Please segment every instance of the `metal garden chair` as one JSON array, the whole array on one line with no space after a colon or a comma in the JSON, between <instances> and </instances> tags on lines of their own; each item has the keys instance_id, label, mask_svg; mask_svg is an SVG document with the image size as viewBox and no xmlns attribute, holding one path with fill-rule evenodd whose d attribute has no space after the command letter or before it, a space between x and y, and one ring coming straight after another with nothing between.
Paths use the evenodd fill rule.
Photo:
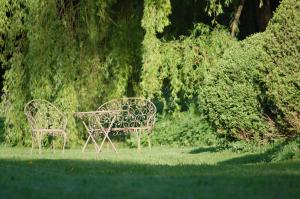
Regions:
<instances>
[{"instance_id":1,"label":"metal garden chair","mask_svg":"<svg viewBox=\"0 0 300 199\"><path fill-rule=\"evenodd\" d=\"M41 155L42 144L42 140L45 135L59 136L63 136L63 154L67 139L66 131L67 119L63 113L55 106L51 103L45 100L36 99L30 101L25 105L24 112L26 116L30 126L32 133L32 142L31 155L34 147L34 142L37 141L39 148L39 152ZM53 151L54 149L54 141L53 143Z\"/></svg>"}]
</instances>

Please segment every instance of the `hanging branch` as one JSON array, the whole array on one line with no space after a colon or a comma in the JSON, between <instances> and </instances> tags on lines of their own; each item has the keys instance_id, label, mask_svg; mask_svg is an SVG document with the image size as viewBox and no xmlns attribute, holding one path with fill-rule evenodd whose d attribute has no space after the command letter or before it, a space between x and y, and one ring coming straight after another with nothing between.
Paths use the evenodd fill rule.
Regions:
<instances>
[{"instance_id":1,"label":"hanging branch","mask_svg":"<svg viewBox=\"0 0 300 199\"><path fill-rule=\"evenodd\" d=\"M231 25L231 36L233 36L233 38L238 30L238 25L240 16L244 6L245 0L240 0L239 4L237 8L237 11L236 11L234 19Z\"/></svg>"}]
</instances>

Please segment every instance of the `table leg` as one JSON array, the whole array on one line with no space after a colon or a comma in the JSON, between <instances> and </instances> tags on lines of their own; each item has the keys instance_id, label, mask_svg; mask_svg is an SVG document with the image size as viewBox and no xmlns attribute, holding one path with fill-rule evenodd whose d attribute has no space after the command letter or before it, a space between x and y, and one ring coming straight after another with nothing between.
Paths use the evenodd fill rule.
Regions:
<instances>
[{"instance_id":1,"label":"table leg","mask_svg":"<svg viewBox=\"0 0 300 199\"><path fill-rule=\"evenodd\" d=\"M96 140L92 134L91 132L90 135L90 136L93 142L97 152L98 148L99 150L99 147L96 141Z\"/></svg>"},{"instance_id":2,"label":"table leg","mask_svg":"<svg viewBox=\"0 0 300 199\"><path fill-rule=\"evenodd\" d=\"M105 135L101 143L98 151L97 150L98 154L101 150L104 143L106 139L106 135Z\"/></svg>"},{"instance_id":3,"label":"table leg","mask_svg":"<svg viewBox=\"0 0 300 199\"><path fill-rule=\"evenodd\" d=\"M117 151L114 145L109 137L109 132L110 132L114 122L116 120L116 116L114 116L107 131L106 132L98 118L96 118L96 120L98 124L102 130L104 135L104 137L101 144L99 149L98 152L98 154L101 150L104 143L106 139L108 139L113 148L116 153Z\"/></svg>"},{"instance_id":4,"label":"table leg","mask_svg":"<svg viewBox=\"0 0 300 199\"><path fill-rule=\"evenodd\" d=\"M117 152L117 151L114 145L108 135L108 132L107 134L107 138L111 144L115 152Z\"/></svg>"},{"instance_id":5,"label":"table leg","mask_svg":"<svg viewBox=\"0 0 300 199\"><path fill-rule=\"evenodd\" d=\"M89 141L90 137L90 135L89 135L86 141L82 150L82 152L84 152L87 145Z\"/></svg>"},{"instance_id":6,"label":"table leg","mask_svg":"<svg viewBox=\"0 0 300 199\"><path fill-rule=\"evenodd\" d=\"M108 139L108 140L112 146L115 152L117 152L117 151L114 145L108 135L108 132L105 132L104 135L104 137L98 150L98 154L100 152L106 139Z\"/></svg>"},{"instance_id":7,"label":"table leg","mask_svg":"<svg viewBox=\"0 0 300 199\"><path fill-rule=\"evenodd\" d=\"M91 138L96 148L96 151L100 150L99 149L99 147L97 143L90 130L85 123L86 122L82 122L84 125L89 135L87 141L86 141L84 146L82 150L83 153L88 143L90 138Z\"/></svg>"}]
</instances>

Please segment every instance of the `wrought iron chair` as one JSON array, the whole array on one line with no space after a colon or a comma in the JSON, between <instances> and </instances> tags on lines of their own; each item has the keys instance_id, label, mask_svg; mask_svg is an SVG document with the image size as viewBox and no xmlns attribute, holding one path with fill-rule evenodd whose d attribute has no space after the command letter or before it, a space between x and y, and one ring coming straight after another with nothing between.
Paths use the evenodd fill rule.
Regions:
<instances>
[{"instance_id":1,"label":"wrought iron chair","mask_svg":"<svg viewBox=\"0 0 300 199\"><path fill-rule=\"evenodd\" d=\"M95 121L95 117L91 117L89 123L90 128L93 129L95 134L103 134L103 131L107 131L113 133L114 135L124 133L135 133L137 137L138 150L140 147L140 140L142 132L146 132L148 137L148 145L151 150L151 146L150 135L155 124L156 112L156 108L154 104L150 100L143 98L122 98L118 99L115 99L105 103L98 108L97 111L120 111L114 119L115 120L112 124L113 115L109 114L99 114L96 119L102 124L100 129L99 122ZM100 151L104 142L106 137L105 137L101 143L99 151ZM110 140L108 136L109 142Z\"/></svg>"},{"instance_id":2,"label":"wrought iron chair","mask_svg":"<svg viewBox=\"0 0 300 199\"><path fill-rule=\"evenodd\" d=\"M63 113L55 106L51 103L45 100L36 99L30 101L25 105L24 112L27 118L30 127L32 131L32 142L31 155L34 147L34 142L37 141L39 148L39 153L41 154L42 143L42 139L44 135L61 136L63 137L63 154L67 139L66 131L67 119ZM54 149L54 142L53 144L53 151Z\"/></svg>"}]
</instances>

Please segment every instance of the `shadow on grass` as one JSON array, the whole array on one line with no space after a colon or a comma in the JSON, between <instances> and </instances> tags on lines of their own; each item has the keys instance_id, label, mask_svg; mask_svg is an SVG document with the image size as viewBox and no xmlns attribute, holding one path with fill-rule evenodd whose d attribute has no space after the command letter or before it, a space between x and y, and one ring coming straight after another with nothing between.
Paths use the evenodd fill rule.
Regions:
<instances>
[{"instance_id":1,"label":"shadow on grass","mask_svg":"<svg viewBox=\"0 0 300 199\"><path fill-rule=\"evenodd\" d=\"M196 154L206 152L217 152L217 147L201 147L194 149L189 152L191 154Z\"/></svg>"},{"instance_id":2,"label":"shadow on grass","mask_svg":"<svg viewBox=\"0 0 300 199\"><path fill-rule=\"evenodd\" d=\"M263 153L250 155L246 155L241 157L235 158L228 160L222 162L221 164L246 164L255 163L268 162L272 161L272 158L280 152L289 142L288 140L283 141L285 142L279 143L270 149L268 150Z\"/></svg>"},{"instance_id":3,"label":"shadow on grass","mask_svg":"<svg viewBox=\"0 0 300 199\"><path fill-rule=\"evenodd\" d=\"M238 165L177 165L173 166L163 165L152 165L127 162L113 162L101 160L53 160L49 159L33 160L2 159L0 162L0 198L275 198L297 198L300 193L300 183L299 179L300 175L300 161L276 163L278 164Z\"/></svg>"}]
</instances>

